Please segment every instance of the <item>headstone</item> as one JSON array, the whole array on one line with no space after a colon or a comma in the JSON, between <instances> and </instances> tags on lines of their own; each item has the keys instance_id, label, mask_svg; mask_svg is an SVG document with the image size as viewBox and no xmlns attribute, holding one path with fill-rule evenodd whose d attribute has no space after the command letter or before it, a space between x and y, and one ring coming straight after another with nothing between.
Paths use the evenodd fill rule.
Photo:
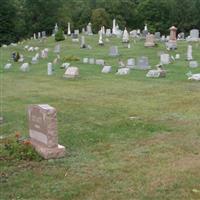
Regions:
<instances>
[{"instance_id":1,"label":"headstone","mask_svg":"<svg viewBox=\"0 0 200 200\"><path fill-rule=\"evenodd\" d=\"M95 59L93 58L89 58L89 64L95 64Z\"/></svg>"},{"instance_id":2,"label":"headstone","mask_svg":"<svg viewBox=\"0 0 200 200\"><path fill-rule=\"evenodd\" d=\"M83 63L86 64L90 61L89 60L88 58L83 58Z\"/></svg>"},{"instance_id":3,"label":"headstone","mask_svg":"<svg viewBox=\"0 0 200 200\"><path fill-rule=\"evenodd\" d=\"M12 64L11 63L7 63L4 67L5 70L6 68L6 70L11 68L12 66Z\"/></svg>"},{"instance_id":4,"label":"headstone","mask_svg":"<svg viewBox=\"0 0 200 200\"><path fill-rule=\"evenodd\" d=\"M176 60L180 59L180 54L176 54L175 57Z\"/></svg>"},{"instance_id":5,"label":"headstone","mask_svg":"<svg viewBox=\"0 0 200 200\"><path fill-rule=\"evenodd\" d=\"M119 75L126 75L130 73L130 69L128 68L122 68L118 69L118 70L116 74Z\"/></svg>"},{"instance_id":6,"label":"headstone","mask_svg":"<svg viewBox=\"0 0 200 200\"><path fill-rule=\"evenodd\" d=\"M79 30L74 30L74 34L76 35L79 35Z\"/></svg>"},{"instance_id":7,"label":"headstone","mask_svg":"<svg viewBox=\"0 0 200 200\"><path fill-rule=\"evenodd\" d=\"M28 50L29 52L33 52L34 51L34 47L29 47Z\"/></svg>"},{"instance_id":8,"label":"headstone","mask_svg":"<svg viewBox=\"0 0 200 200\"><path fill-rule=\"evenodd\" d=\"M147 24L146 23L143 31L143 37L145 38L147 36L148 32Z\"/></svg>"},{"instance_id":9,"label":"headstone","mask_svg":"<svg viewBox=\"0 0 200 200\"><path fill-rule=\"evenodd\" d=\"M35 47L34 50L37 51L39 50L39 47Z\"/></svg>"},{"instance_id":10,"label":"headstone","mask_svg":"<svg viewBox=\"0 0 200 200\"><path fill-rule=\"evenodd\" d=\"M37 39L36 34L35 32L33 38L34 36L34 40L36 40Z\"/></svg>"},{"instance_id":11,"label":"headstone","mask_svg":"<svg viewBox=\"0 0 200 200\"><path fill-rule=\"evenodd\" d=\"M160 57L160 64L168 65L170 62L170 55L168 54L161 54Z\"/></svg>"},{"instance_id":12,"label":"headstone","mask_svg":"<svg viewBox=\"0 0 200 200\"><path fill-rule=\"evenodd\" d=\"M59 44L57 44L54 49L54 53L60 54L58 53L60 53L61 45Z\"/></svg>"},{"instance_id":13,"label":"headstone","mask_svg":"<svg viewBox=\"0 0 200 200\"><path fill-rule=\"evenodd\" d=\"M187 52L187 59L188 61L193 60L192 51L192 45L188 45Z\"/></svg>"},{"instance_id":14,"label":"headstone","mask_svg":"<svg viewBox=\"0 0 200 200\"><path fill-rule=\"evenodd\" d=\"M114 46L110 47L109 55L113 57L118 56L119 55L118 48L117 46Z\"/></svg>"},{"instance_id":15,"label":"headstone","mask_svg":"<svg viewBox=\"0 0 200 200\"><path fill-rule=\"evenodd\" d=\"M104 66L102 70L102 73L110 73L112 71L112 67L110 66Z\"/></svg>"},{"instance_id":16,"label":"headstone","mask_svg":"<svg viewBox=\"0 0 200 200\"><path fill-rule=\"evenodd\" d=\"M149 65L148 57L143 56L137 59L137 66L134 67L134 69L146 70L151 68Z\"/></svg>"},{"instance_id":17,"label":"headstone","mask_svg":"<svg viewBox=\"0 0 200 200\"><path fill-rule=\"evenodd\" d=\"M135 67L135 59L131 58L127 60L127 63L126 67L132 69Z\"/></svg>"},{"instance_id":18,"label":"headstone","mask_svg":"<svg viewBox=\"0 0 200 200\"><path fill-rule=\"evenodd\" d=\"M113 23L112 32L113 35L116 35L116 21L117 20L113 19Z\"/></svg>"},{"instance_id":19,"label":"headstone","mask_svg":"<svg viewBox=\"0 0 200 200\"><path fill-rule=\"evenodd\" d=\"M189 80L193 80L200 81L200 73L196 74L192 74L188 79Z\"/></svg>"},{"instance_id":20,"label":"headstone","mask_svg":"<svg viewBox=\"0 0 200 200\"><path fill-rule=\"evenodd\" d=\"M193 29L190 31L190 35L188 40L191 41L198 41L199 39L199 30L197 29Z\"/></svg>"},{"instance_id":21,"label":"headstone","mask_svg":"<svg viewBox=\"0 0 200 200\"><path fill-rule=\"evenodd\" d=\"M185 36L184 32L182 32L178 34L178 40L185 40Z\"/></svg>"},{"instance_id":22,"label":"headstone","mask_svg":"<svg viewBox=\"0 0 200 200\"><path fill-rule=\"evenodd\" d=\"M47 75L52 75L53 73L53 67L52 63L48 63L47 66Z\"/></svg>"},{"instance_id":23,"label":"headstone","mask_svg":"<svg viewBox=\"0 0 200 200\"><path fill-rule=\"evenodd\" d=\"M70 63L63 63L60 68L62 68L67 69L70 65Z\"/></svg>"},{"instance_id":24,"label":"headstone","mask_svg":"<svg viewBox=\"0 0 200 200\"><path fill-rule=\"evenodd\" d=\"M57 113L55 108L50 106L47 104L40 104L38 105L32 105L28 107L29 130L29 134L31 143L36 150L42 157L46 159L59 158L64 156L65 154L65 147L58 144L57 122L57 116L56 118Z\"/></svg>"},{"instance_id":25,"label":"headstone","mask_svg":"<svg viewBox=\"0 0 200 200\"><path fill-rule=\"evenodd\" d=\"M146 36L146 40L144 46L147 47L154 47L155 45L155 36L152 34L147 34Z\"/></svg>"},{"instance_id":26,"label":"headstone","mask_svg":"<svg viewBox=\"0 0 200 200\"><path fill-rule=\"evenodd\" d=\"M41 37L41 32L38 32L38 39L42 38Z\"/></svg>"},{"instance_id":27,"label":"headstone","mask_svg":"<svg viewBox=\"0 0 200 200\"><path fill-rule=\"evenodd\" d=\"M20 55L20 57L18 61L19 62L21 63L24 62L24 56L22 55Z\"/></svg>"},{"instance_id":28,"label":"headstone","mask_svg":"<svg viewBox=\"0 0 200 200\"><path fill-rule=\"evenodd\" d=\"M68 36L72 35L71 34L70 23L68 21Z\"/></svg>"},{"instance_id":29,"label":"headstone","mask_svg":"<svg viewBox=\"0 0 200 200\"><path fill-rule=\"evenodd\" d=\"M161 33L159 32L155 32L155 38L158 42L159 41L161 37Z\"/></svg>"},{"instance_id":30,"label":"headstone","mask_svg":"<svg viewBox=\"0 0 200 200\"><path fill-rule=\"evenodd\" d=\"M111 34L111 29L106 29L106 36L109 37L113 34Z\"/></svg>"},{"instance_id":31,"label":"headstone","mask_svg":"<svg viewBox=\"0 0 200 200\"><path fill-rule=\"evenodd\" d=\"M166 74L165 70L152 70L148 71L148 73L146 75L146 77L153 78L165 77L166 75Z\"/></svg>"},{"instance_id":32,"label":"headstone","mask_svg":"<svg viewBox=\"0 0 200 200\"><path fill-rule=\"evenodd\" d=\"M129 41L129 34L126 28L125 29L123 33L122 40L123 43L128 43Z\"/></svg>"},{"instance_id":33,"label":"headstone","mask_svg":"<svg viewBox=\"0 0 200 200\"><path fill-rule=\"evenodd\" d=\"M104 65L105 63L103 59L96 59L96 64L99 65Z\"/></svg>"},{"instance_id":34,"label":"headstone","mask_svg":"<svg viewBox=\"0 0 200 200\"><path fill-rule=\"evenodd\" d=\"M23 63L20 68L20 69L22 72L26 72L29 71L29 63Z\"/></svg>"},{"instance_id":35,"label":"headstone","mask_svg":"<svg viewBox=\"0 0 200 200\"><path fill-rule=\"evenodd\" d=\"M168 43L166 45L167 49L172 50L177 49L177 45L176 34L177 28L174 26L173 25L170 29L170 34Z\"/></svg>"},{"instance_id":36,"label":"headstone","mask_svg":"<svg viewBox=\"0 0 200 200\"><path fill-rule=\"evenodd\" d=\"M46 32L44 31L42 31L42 38L46 38Z\"/></svg>"},{"instance_id":37,"label":"headstone","mask_svg":"<svg viewBox=\"0 0 200 200\"><path fill-rule=\"evenodd\" d=\"M74 78L79 76L79 69L76 67L72 67L74 66L70 67L67 68L63 77L66 78Z\"/></svg>"},{"instance_id":38,"label":"headstone","mask_svg":"<svg viewBox=\"0 0 200 200\"><path fill-rule=\"evenodd\" d=\"M190 61L189 63L189 67L192 68L197 68L198 66L198 62L196 61Z\"/></svg>"},{"instance_id":39,"label":"headstone","mask_svg":"<svg viewBox=\"0 0 200 200\"><path fill-rule=\"evenodd\" d=\"M130 36L134 38L138 37L137 36L137 30L133 30L130 32Z\"/></svg>"},{"instance_id":40,"label":"headstone","mask_svg":"<svg viewBox=\"0 0 200 200\"><path fill-rule=\"evenodd\" d=\"M92 24L90 23L88 23L87 28L87 34L89 35L93 35L92 30Z\"/></svg>"},{"instance_id":41,"label":"headstone","mask_svg":"<svg viewBox=\"0 0 200 200\"><path fill-rule=\"evenodd\" d=\"M38 58L35 56L34 56L31 61L32 64L37 64L38 62Z\"/></svg>"},{"instance_id":42,"label":"headstone","mask_svg":"<svg viewBox=\"0 0 200 200\"><path fill-rule=\"evenodd\" d=\"M58 26L56 22L54 29L54 33L55 35L58 31Z\"/></svg>"},{"instance_id":43,"label":"headstone","mask_svg":"<svg viewBox=\"0 0 200 200\"><path fill-rule=\"evenodd\" d=\"M104 45L103 40L103 33L101 29L99 32L99 40L98 44L101 46Z\"/></svg>"},{"instance_id":44,"label":"headstone","mask_svg":"<svg viewBox=\"0 0 200 200\"><path fill-rule=\"evenodd\" d=\"M85 36L81 36L81 48L86 48L87 47L85 43Z\"/></svg>"}]
</instances>

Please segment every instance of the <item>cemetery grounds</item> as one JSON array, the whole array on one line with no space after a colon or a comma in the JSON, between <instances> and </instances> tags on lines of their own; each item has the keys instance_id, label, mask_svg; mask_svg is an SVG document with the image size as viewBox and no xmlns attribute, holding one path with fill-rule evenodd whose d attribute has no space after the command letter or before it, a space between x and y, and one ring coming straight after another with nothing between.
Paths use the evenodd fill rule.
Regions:
<instances>
[{"instance_id":1,"label":"cemetery grounds","mask_svg":"<svg viewBox=\"0 0 200 200\"><path fill-rule=\"evenodd\" d=\"M28 138L28 130L27 107L31 104L48 104L56 108L57 112L59 144L66 146L67 154L63 159L35 161L26 161L8 158L1 143L1 200L16 199L80 200L87 199L124 200L128 199L155 200L195 200L200 199L200 83L187 80L186 72L199 73L199 69L189 69L186 59L187 42L183 41L178 42L178 50L169 52L174 58L176 53L180 53L181 58L165 67L167 74L166 78L153 79L145 77L147 71L132 70L130 74L125 76L115 76L119 58L125 60L142 56L148 56L152 68L159 63L158 51L167 52L163 43L159 43L156 48L144 48L144 41L131 41L131 49L126 49L118 38L110 38L110 42L98 47L98 36L86 36L86 43L92 45L92 50L80 49L80 43L73 43L69 37L61 43L61 59L67 56L77 56L81 61L72 61L70 65L80 67L80 77L73 80L63 79L64 69L60 69L61 62L54 66L55 70L53 76L47 76L47 63L53 61L56 56L53 50L56 44L52 37L43 42L28 40L16 47L0 48L1 80L1 105L4 121L1 125L1 138L13 135L17 132ZM22 50L26 44L40 47L40 51L47 47L51 50L47 59L40 59L38 64L29 66L31 71L24 73L19 70L21 63L13 63L13 67L9 70L4 70L3 67L9 60L13 51L18 51L25 56L26 61L30 62L35 53ZM111 74L102 74L100 65L81 64L84 57L100 59L104 59L108 65L114 66ZM109 48L112 44L119 47L120 56L116 58L109 57ZM193 43L193 56L200 64L200 43Z\"/></svg>"}]
</instances>

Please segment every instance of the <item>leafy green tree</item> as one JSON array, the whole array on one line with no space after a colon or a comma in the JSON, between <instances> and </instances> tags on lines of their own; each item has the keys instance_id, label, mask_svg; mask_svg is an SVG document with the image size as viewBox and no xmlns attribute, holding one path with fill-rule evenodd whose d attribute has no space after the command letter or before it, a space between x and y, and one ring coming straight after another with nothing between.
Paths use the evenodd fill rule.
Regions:
<instances>
[{"instance_id":1,"label":"leafy green tree","mask_svg":"<svg viewBox=\"0 0 200 200\"><path fill-rule=\"evenodd\" d=\"M109 16L107 12L106 13L105 9L101 8L97 8L99 9L96 9L92 11L91 22L93 26L93 30L97 33L100 29L103 26L108 27L110 23Z\"/></svg>"},{"instance_id":2,"label":"leafy green tree","mask_svg":"<svg viewBox=\"0 0 200 200\"><path fill-rule=\"evenodd\" d=\"M0 45L4 44L8 44L17 40L15 29L15 24L14 20L16 17L16 10L14 5L12 1L10 0L1 0L0 13Z\"/></svg>"}]
</instances>

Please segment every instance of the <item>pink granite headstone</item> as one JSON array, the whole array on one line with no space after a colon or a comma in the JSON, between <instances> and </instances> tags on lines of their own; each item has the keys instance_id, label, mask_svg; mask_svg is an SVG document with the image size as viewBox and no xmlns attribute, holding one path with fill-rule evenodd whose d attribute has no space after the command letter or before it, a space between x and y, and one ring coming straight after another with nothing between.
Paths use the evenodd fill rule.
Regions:
<instances>
[{"instance_id":1,"label":"pink granite headstone","mask_svg":"<svg viewBox=\"0 0 200 200\"><path fill-rule=\"evenodd\" d=\"M47 104L40 104L38 105L30 105L28 108L29 129L29 134L31 143L36 150L40 155L46 159L57 158L63 157L65 154L65 147L58 144L57 122L56 113L56 109L52 107Z\"/></svg>"}]
</instances>

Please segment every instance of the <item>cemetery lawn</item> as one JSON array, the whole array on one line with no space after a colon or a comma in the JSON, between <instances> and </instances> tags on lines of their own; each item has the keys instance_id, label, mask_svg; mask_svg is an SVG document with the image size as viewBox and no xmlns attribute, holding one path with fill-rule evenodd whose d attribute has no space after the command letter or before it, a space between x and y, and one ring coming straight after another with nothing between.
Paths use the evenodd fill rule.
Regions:
<instances>
[{"instance_id":1,"label":"cemetery lawn","mask_svg":"<svg viewBox=\"0 0 200 200\"><path fill-rule=\"evenodd\" d=\"M186 59L187 42L178 42L178 50L169 53L173 55L181 53L181 59L165 67L167 71L167 78L153 79L145 77L146 71L133 70L128 76L115 76L119 58L112 58L108 56L109 46L118 45L120 54L120 58L124 59L141 56L148 56L150 64L153 68L159 62L158 51L165 51L164 44L159 43L157 47L148 49L144 47L144 41L131 42L131 49L125 48L119 39L113 38L102 47L97 46L98 36L93 37L86 37L86 43L92 46L93 50L79 49L80 43L72 43L69 37L61 43L61 58L73 55L81 59L70 64L80 68L80 77L74 80L63 79L64 70L59 68L60 64L55 65L54 76L47 76L47 63L52 62L55 57L53 51L55 44L53 38L48 38L46 42L28 41L16 47L0 48L1 82L1 98L4 121L1 125L1 137L12 135L18 130L24 137L28 137L27 105L32 104L49 104L57 109L59 143L66 147L67 155L63 159L35 161L21 161L7 157L1 143L1 199L62 200L127 200L131 199L152 200L179 200L200 199L200 83L193 81L188 81L185 74L189 71L199 74L199 69L189 69ZM13 63L12 69L6 71L2 68L8 61L12 52L17 51L23 54L29 63L35 52L28 52L22 49L26 44L40 47L40 50L46 47L50 48L48 59L40 60L38 64L30 66L30 72L24 73L19 71L20 63ZM96 65L82 64L82 57L90 57L105 59L106 63L114 67L112 74L102 74L100 66ZM200 44L193 43L193 56L200 64Z\"/></svg>"}]
</instances>

